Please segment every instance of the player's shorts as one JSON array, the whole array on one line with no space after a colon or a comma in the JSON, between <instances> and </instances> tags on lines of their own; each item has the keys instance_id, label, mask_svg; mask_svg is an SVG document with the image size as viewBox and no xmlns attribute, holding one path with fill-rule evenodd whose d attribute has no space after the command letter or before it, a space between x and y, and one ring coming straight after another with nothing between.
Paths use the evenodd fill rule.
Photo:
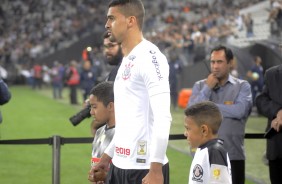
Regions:
<instances>
[{"instance_id":1,"label":"player's shorts","mask_svg":"<svg viewBox=\"0 0 282 184\"><path fill-rule=\"evenodd\" d=\"M107 175L106 184L142 184L142 179L146 176L149 171L148 169L139 169L141 170L133 169L121 169L111 164L110 169ZM169 184L169 163L168 163L164 165L162 171L163 171L164 179L164 184Z\"/></svg>"}]
</instances>

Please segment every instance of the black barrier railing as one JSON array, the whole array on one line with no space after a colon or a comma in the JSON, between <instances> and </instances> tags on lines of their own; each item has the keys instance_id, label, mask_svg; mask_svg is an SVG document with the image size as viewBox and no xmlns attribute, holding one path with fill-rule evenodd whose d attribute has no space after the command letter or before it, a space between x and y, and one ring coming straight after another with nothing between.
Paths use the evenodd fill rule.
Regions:
<instances>
[{"instance_id":1,"label":"black barrier railing","mask_svg":"<svg viewBox=\"0 0 282 184\"><path fill-rule=\"evenodd\" d=\"M53 158L52 167L52 184L60 184L60 151L61 145L68 144L92 143L93 139L93 137L89 137L71 138L66 138L56 135L54 136L49 138L31 139L8 140L0 140L0 145L12 145L33 144L47 144L52 145L53 150L52 151L52 160ZM248 133L244 135L246 139L264 139L264 134L258 133L254 133L250 134ZM186 139L186 137L182 134L175 134L169 136L169 140L175 140Z\"/></svg>"}]
</instances>

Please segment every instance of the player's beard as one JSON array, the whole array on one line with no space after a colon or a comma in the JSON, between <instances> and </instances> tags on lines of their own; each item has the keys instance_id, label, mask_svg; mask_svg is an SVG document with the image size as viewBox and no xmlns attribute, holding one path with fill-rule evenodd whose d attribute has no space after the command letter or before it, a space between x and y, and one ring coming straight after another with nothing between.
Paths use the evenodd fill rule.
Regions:
<instances>
[{"instance_id":1,"label":"player's beard","mask_svg":"<svg viewBox=\"0 0 282 184\"><path fill-rule=\"evenodd\" d=\"M117 65L121 62L123 55L122 54L122 50L120 46L119 47L117 54L112 56L112 57L107 59L107 61L109 64L110 65Z\"/></svg>"}]
</instances>

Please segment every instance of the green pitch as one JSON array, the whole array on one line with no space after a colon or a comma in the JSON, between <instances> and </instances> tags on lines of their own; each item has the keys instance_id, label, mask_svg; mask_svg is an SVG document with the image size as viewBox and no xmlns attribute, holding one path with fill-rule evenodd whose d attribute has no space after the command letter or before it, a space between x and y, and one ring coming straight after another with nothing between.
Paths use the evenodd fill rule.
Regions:
<instances>
[{"instance_id":1,"label":"green pitch","mask_svg":"<svg viewBox=\"0 0 282 184\"><path fill-rule=\"evenodd\" d=\"M33 91L28 86L11 86L12 96L12 100L6 105L1 107L4 121L0 126L0 140L48 138L57 135L64 137L90 137L90 119L86 119L82 123L75 127L69 122L68 118L80 110L83 105L71 106L68 102L68 90L66 87L63 94L64 100L52 100L51 89L47 88L40 90ZM48 184L52 183L52 146L48 145L0 145L0 183L11 184L17 183L26 184ZM66 144L61 146L61 162L60 175L62 184L88 184L87 175L90 166L91 148L91 143L87 144ZM170 161L170 175L172 184L184 184L188 183L188 179L189 167L192 159L189 155L189 149L185 140L179 140L175 141L170 141L167 153ZM246 140L246 147L247 159L246 170L248 177L265 183L269 183L267 168L262 162L261 158L265 147L265 140ZM183 110L179 109L172 112L173 116L173 121L171 130L171 134L180 134L184 132L183 123ZM248 122L246 132L251 133L257 132L261 133L264 128L266 120L263 118L250 118ZM255 183L248 179L247 183ZM80 94L79 100L82 102Z\"/></svg>"}]
</instances>

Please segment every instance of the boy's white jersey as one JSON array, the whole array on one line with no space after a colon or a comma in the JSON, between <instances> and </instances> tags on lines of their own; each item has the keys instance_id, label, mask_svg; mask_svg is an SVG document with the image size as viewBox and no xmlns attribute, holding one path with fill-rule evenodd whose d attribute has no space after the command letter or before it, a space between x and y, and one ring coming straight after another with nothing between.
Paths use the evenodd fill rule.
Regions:
<instances>
[{"instance_id":1,"label":"boy's white jersey","mask_svg":"<svg viewBox=\"0 0 282 184\"><path fill-rule=\"evenodd\" d=\"M114 85L115 103L116 132L114 138L114 155L112 160L114 165L123 169L150 169L150 162L157 162L165 164L168 162L165 152L166 152L171 121L170 106L169 69L166 57L160 51L156 46L147 40L144 40L132 50L128 56L124 57L116 77Z\"/></svg>"},{"instance_id":2,"label":"boy's white jersey","mask_svg":"<svg viewBox=\"0 0 282 184\"><path fill-rule=\"evenodd\" d=\"M213 139L202 145L197 149L190 168L189 180L188 184L232 184L231 173L231 166L229 158L227 151L223 147L223 141L219 139Z\"/></svg>"}]
</instances>

